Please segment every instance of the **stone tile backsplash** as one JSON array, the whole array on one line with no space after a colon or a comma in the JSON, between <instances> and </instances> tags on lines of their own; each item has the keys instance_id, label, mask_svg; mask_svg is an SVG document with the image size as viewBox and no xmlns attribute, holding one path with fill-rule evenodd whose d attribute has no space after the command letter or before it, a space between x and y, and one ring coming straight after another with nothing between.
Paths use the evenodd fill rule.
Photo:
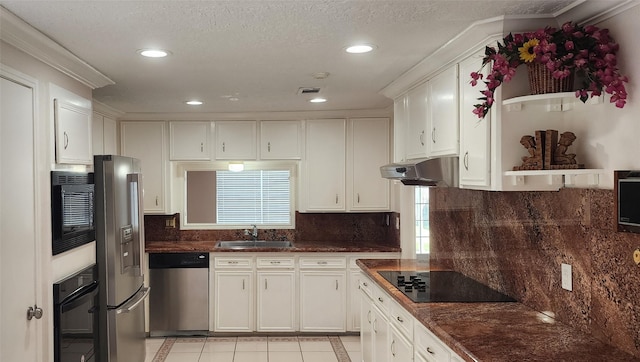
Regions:
<instances>
[{"instance_id":1,"label":"stone tile backsplash","mask_svg":"<svg viewBox=\"0 0 640 362\"><path fill-rule=\"evenodd\" d=\"M400 247L400 236L390 220L394 220L398 213L321 213L317 214L301 213L296 213L296 224L295 229L259 229L258 238L262 240L287 240L300 243L307 241L319 242L326 241L341 241L345 243L377 243L389 246ZM208 240L212 241L227 240L249 240L250 236L245 236L243 230L226 229L222 230L180 230L179 214L173 215L145 215L145 232L146 240L155 241L195 241ZM172 218L176 217L176 228L165 228L165 220Z\"/></svg>"},{"instance_id":2,"label":"stone tile backsplash","mask_svg":"<svg viewBox=\"0 0 640 362\"><path fill-rule=\"evenodd\" d=\"M431 263L454 269L510 295L532 308L550 315L560 322L571 325L621 349L640 357L640 268L633 262L632 251L640 246L640 234L618 233L615 226L613 190L585 189L563 189L557 192L492 192L446 188L432 188L430 192ZM573 292L561 288L561 263L572 264Z\"/></svg>"}]
</instances>

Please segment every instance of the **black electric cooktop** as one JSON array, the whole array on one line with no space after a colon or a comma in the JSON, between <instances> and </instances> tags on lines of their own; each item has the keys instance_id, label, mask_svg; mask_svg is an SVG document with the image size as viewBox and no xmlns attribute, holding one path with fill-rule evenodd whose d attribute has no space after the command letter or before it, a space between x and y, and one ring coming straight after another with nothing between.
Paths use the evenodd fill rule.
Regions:
<instances>
[{"instance_id":1,"label":"black electric cooktop","mask_svg":"<svg viewBox=\"0 0 640 362\"><path fill-rule=\"evenodd\" d=\"M515 302L516 300L468 277L460 273L452 271L378 271L378 273L413 301L417 303L454 302L472 303L477 302Z\"/></svg>"}]
</instances>

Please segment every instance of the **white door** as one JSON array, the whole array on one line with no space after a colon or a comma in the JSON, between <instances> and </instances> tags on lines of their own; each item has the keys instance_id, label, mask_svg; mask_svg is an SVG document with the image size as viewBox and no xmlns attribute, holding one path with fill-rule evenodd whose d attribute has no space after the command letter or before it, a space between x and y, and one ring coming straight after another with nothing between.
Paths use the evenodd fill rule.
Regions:
<instances>
[{"instance_id":1,"label":"white door","mask_svg":"<svg viewBox=\"0 0 640 362\"><path fill-rule=\"evenodd\" d=\"M214 284L215 291L214 302L214 319L215 325L214 330L218 332L252 332L254 323L253 304L253 272L249 271L238 271L228 272L216 272Z\"/></svg>"},{"instance_id":2,"label":"white door","mask_svg":"<svg viewBox=\"0 0 640 362\"><path fill-rule=\"evenodd\" d=\"M346 329L346 273L343 271L323 271L309 272L305 271L300 273L300 330L304 332L344 332Z\"/></svg>"},{"instance_id":3,"label":"white door","mask_svg":"<svg viewBox=\"0 0 640 362\"><path fill-rule=\"evenodd\" d=\"M39 283L36 272L36 259L39 252L36 235L36 226L39 220L36 216L36 197L34 138L34 89L3 77L0 81L0 217L0 323L0 361L38 361L41 357L38 338L42 322L34 318L27 321L27 309L37 303L36 287Z\"/></svg>"}]
</instances>

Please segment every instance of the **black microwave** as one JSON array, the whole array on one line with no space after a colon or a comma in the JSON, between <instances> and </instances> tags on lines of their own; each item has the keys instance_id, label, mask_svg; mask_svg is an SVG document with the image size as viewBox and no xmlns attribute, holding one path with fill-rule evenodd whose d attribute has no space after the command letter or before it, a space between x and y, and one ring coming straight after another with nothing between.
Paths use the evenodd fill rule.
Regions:
<instances>
[{"instance_id":1,"label":"black microwave","mask_svg":"<svg viewBox=\"0 0 640 362\"><path fill-rule=\"evenodd\" d=\"M640 232L640 171L626 171L623 173L619 173L620 176L617 181L617 206L619 230L623 231Z\"/></svg>"},{"instance_id":2,"label":"black microwave","mask_svg":"<svg viewBox=\"0 0 640 362\"><path fill-rule=\"evenodd\" d=\"M94 180L93 173L83 173L73 172L51 171L51 204L52 226L52 251L53 255L59 254L95 240L95 213Z\"/></svg>"}]
</instances>

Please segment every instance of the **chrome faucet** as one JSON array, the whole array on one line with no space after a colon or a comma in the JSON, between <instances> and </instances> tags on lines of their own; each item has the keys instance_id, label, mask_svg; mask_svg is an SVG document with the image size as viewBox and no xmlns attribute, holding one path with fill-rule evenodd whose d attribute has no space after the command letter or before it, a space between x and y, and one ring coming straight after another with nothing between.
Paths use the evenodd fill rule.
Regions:
<instances>
[{"instance_id":1,"label":"chrome faucet","mask_svg":"<svg viewBox=\"0 0 640 362\"><path fill-rule=\"evenodd\" d=\"M251 235L253 241L257 241L258 237L258 230L257 225L253 224L251 225L252 229L250 232L249 229L244 229L245 235Z\"/></svg>"}]
</instances>

